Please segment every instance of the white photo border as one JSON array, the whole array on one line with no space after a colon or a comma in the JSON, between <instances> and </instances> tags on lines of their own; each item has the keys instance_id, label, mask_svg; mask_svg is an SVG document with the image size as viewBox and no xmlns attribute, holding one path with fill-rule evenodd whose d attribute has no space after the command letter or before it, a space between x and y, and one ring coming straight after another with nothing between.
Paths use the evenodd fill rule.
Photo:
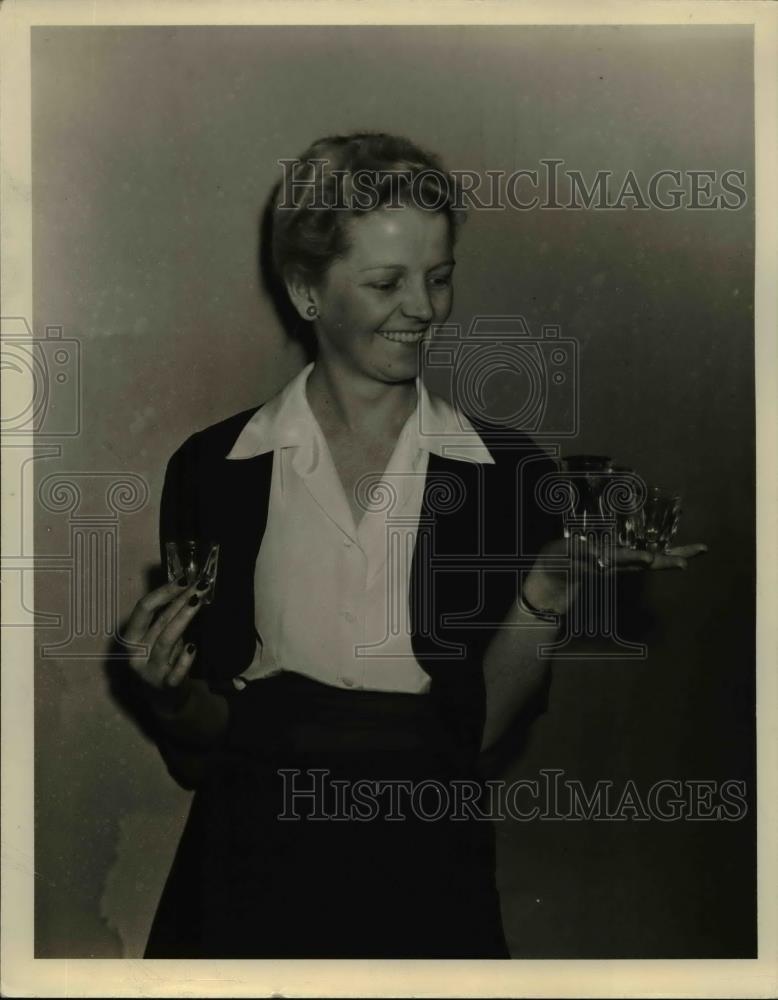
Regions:
<instances>
[{"instance_id":1,"label":"white photo border","mask_svg":"<svg viewBox=\"0 0 778 1000\"><path fill-rule=\"evenodd\" d=\"M34 844L33 839L33 638L28 629L5 629L2 636L2 991L3 996L160 996L362 996L584 997L651 996L769 997L778 994L778 870L778 682L776 658L778 647L778 466L775 441L778 424L778 237L778 202L774 189L778 166L778 8L767 2L565 2L435 0L424 2L361 0L223 0L104 0L99 4L77 0L5 0L0 11L0 124L2 145L0 270L3 316L32 316L30 84L30 28L35 25L110 25L541 24L546 25L753 24L755 42L756 230L757 581L758 872L759 958L754 960L574 960L495 962L443 961L187 961L34 959L33 945ZM3 551L16 544L19 525L3 519ZM3 468L2 495L4 509L14 485ZM31 518L25 549L32 552Z\"/></svg>"}]
</instances>

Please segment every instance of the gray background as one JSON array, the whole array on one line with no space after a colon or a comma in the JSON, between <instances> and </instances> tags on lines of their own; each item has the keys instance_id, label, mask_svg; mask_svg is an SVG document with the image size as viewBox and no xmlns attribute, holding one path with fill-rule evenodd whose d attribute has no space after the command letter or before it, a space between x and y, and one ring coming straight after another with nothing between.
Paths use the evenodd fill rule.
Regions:
<instances>
[{"instance_id":1,"label":"gray background","mask_svg":"<svg viewBox=\"0 0 778 1000\"><path fill-rule=\"evenodd\" d=\"M35 334L56 323L83 345L82 433L64 444L62 457L38 460L37 479L52 472L138 473L150 485L149 503L120 522L119 603L125 615L139 597L156 556L157 505L166 458L190 432L266 399L299 369L303 355L287 338L256 277L257 221L283 157L294 156L322 134L365 128L400 132L440 153L451 169L536 169L541 158L558 157L590 179L597 169L633 170L645 185L655 169L744 169L753 181L752 38L745 27L215 28L33 28L33 233ZM476 313L523 314L533 329L555 322L581 345L581 435L562 450L607 452L685 494L683 537L708 542L712 551L684 574L657 574L646 582L648 659L638 663L597 659L557 664L550 711L535 725L529 745L507 776L537 777L538 768L558 767L585 781L634 779L641 791L660 778L753 779L754 569L753 204L738 212L473 212L459 243L454 320L466 326ZM36 664L36 954L41 957L138 956L188 807L189 795L172 783L153 747L112 699L99 655L108 645L96 636L94 659L39 658ZM740 823L501 823L499 875L509 942L515 957L691 957L755 955L755 842L750 814ZM35 527L38 554L67 552L68 517L40 510ZM64 574L40 572L36 582L36 608L68 614ZM66 639L68 624L38 633L40 643Z\"/></svg>"}]
</instances>

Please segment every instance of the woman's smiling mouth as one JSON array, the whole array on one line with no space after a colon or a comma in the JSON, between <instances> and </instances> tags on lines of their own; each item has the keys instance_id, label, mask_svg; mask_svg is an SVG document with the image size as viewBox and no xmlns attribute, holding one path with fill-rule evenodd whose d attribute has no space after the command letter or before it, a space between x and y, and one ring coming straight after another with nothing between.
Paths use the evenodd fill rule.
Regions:
<instances>
[{"instance_id":1,"label":"woman's smiling mouth","mask_svg":"<svg viewBox=\"0 0 778 1000\"><path fill-rule=\"evenodd\" d=\"M381 336L390 341L409 344L415 344L422 341L427 329L419 331L377 331Z\"/></svg>"}]
</instances>

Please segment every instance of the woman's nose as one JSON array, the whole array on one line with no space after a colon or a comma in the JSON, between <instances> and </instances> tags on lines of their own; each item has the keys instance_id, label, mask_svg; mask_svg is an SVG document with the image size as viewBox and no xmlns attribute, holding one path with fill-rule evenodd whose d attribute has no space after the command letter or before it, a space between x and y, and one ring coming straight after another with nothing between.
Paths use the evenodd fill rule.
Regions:
<instances>
[{"instance_id":1,"label":"woman's nose","mask_svg":"<svg viewBox=\"0 0 778 1000\"><path fill-rule=\"evenodd\" d=\"M405 316L412 319L423 322L429 322L433 316L433 309L426 282L419 285L409 286L407 296L402 306L402 310Z\"/></svg>"}]
</instances>

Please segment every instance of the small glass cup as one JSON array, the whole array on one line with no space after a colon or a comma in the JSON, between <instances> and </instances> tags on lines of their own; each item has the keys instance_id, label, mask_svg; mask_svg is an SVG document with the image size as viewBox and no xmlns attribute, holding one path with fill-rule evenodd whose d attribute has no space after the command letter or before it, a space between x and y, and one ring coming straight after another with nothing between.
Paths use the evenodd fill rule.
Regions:
<instances>
[{"instance_id":1,"label":"small glass cup","mask_svg":"<svg viewBox=\"0 0 778 1000\"><path fill-rule=\"evenodd\" d=\"M188 586L197 583L202 577L208 581L208 589L200 595L202 604L213 603L218 565L219 544L215 541L195 539L176 539L165 542L166 565L167 577L170 582L185 577Z\"/></svg>"},{"instance_id":2,"label":"small glass cup","mask_svg":"<svg viewBox=\"0 0 778 1000\"><path fill-rule=\"evenodd\" d=\"M584 530L590 520L602 517L601 499L602 493L606 486L613 466L611 457L599 455L570 455L561 457L560 468L563 474L568 474L570 481L570 513L582 526ZM565 527L565 535L569 536L569 529Z\"/></svg>"},{"instance_id":3,"label":"small glass cup","mask_svg":"<svg viewBox=\"0 0 778 1000\"><path fill-rule=\"evenodd\" d=\"M629 499L625 506L633 509L620 510L615 513L616 527L616 544L632 549L637 548L637 538L643 514L642 508L639 501L639 488L641 481L635 469L620 465L613 465L611 471L618 481L623 500Z\"/></svg>"},{"instance_id":4,"label":"small glass cup","mask_svg":"<svg viewBox=\"0 0 778 1000\"><path fill-rule=\"evenodd\" d=\"M637 548L653 552L667 552L678 529L681 513L681 496L665 489L653 486L648 488L646 500L637 518L635 536Z\"/></svg>"}]
</instances>

